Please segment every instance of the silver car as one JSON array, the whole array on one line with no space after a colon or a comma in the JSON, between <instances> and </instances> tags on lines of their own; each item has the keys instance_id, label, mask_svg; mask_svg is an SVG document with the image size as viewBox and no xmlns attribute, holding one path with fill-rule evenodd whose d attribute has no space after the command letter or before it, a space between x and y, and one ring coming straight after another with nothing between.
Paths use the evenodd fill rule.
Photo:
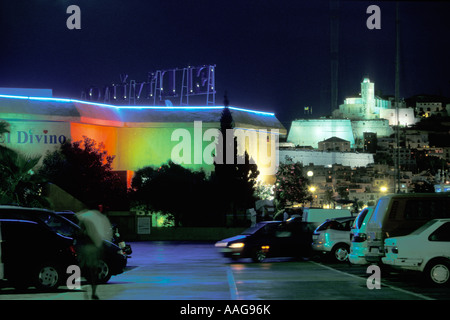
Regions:
<instances>
[{"instance_id":1,"label":"silver car","mask_svg":"<svg viewBox=\"0 0 450 320\"><path fill-rule=\"evenodd\" d=\"M344 217L342 218L338 218L327 220L318 227L314 232L312 237L313 241L312 245L312 249L328 255L333 259L339 262L347 261L350 249L350 233L351 227L356 217Z\"/></svg>"},{"instance_id":2,"label":"silver car","mask_svg":"<svg viewBox=\"0 0 450 320\"><path fill-rule=\"evenodd\" d=\"M349 260L350 264L365 265L369 263L365 258L365 255L368 250L366 228L367 222L371 217L374 207L368 207L363 209L356 219L354 224L350 235L351 241Z\"/></svg>"}]
</instances>

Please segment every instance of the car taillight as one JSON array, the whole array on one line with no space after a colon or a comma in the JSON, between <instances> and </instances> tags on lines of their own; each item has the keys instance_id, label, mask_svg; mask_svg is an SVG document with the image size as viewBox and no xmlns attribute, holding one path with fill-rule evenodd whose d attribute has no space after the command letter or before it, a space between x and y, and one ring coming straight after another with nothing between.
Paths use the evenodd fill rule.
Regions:
<instances>
[{"instance_id":1,"label":"car taillight","mask_svg":"<svg viewBox=\"0 0 450 320\"><path fill-rule=\"evenodd\" d=\"M72 246L69 246L69 249L72 255L77 256L77 253L74 245L70 245Z\"/></svg>"}]
</instances>

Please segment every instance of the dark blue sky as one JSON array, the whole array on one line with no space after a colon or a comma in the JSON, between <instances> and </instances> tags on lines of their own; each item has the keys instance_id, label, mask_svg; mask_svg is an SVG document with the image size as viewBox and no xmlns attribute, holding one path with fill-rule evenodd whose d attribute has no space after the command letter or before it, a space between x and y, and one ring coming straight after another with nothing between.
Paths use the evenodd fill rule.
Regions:
<instances>
[{"instance_id":1,"label":"dark blue sky","mask_svg":"<svg viewBox=\"0 0 450 320\"><path fill-rule=\"evenodd\" d=\"M235 0L220 1L214 0L33 0L29 1L3 0L0 5L0 29L1 41L0 66L0 86L13 87L52 88L55 96L80 98L81 90L92 85L102 86L118 81L121 73L129 74L129 79L146 80L149 71L192 65L216 64L216 103L222 104L224 91L228 92L230 103L237 106L275 112L278 118L287 125L294 119L303 116L303 106L312 106L316 116L328 113L330 100L330 1L320 0L265 1ZM395 62L395 3L386 1L339 1L339 104L346 97L359 93L361 79L367 75L382 94L394 94ZM450 3L444 1L400 2L401 32L401 71L400 96L405 97L424 93L450 96L450 64L448 60L450 45ZM377 4L381 10L381 30L370 30L366 28L367 6ZM67 6L77 4L81 10L81 30L67 30Z\"/></svg>"}]
</instances>

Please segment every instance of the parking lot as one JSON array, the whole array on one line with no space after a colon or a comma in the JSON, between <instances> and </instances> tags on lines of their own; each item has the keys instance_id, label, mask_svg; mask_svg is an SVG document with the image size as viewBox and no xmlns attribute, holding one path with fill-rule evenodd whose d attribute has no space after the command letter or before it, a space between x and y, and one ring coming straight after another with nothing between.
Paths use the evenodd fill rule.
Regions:
<instances>
[{"instance_id":1,"label":"parking lot","mask_svg":"<svg viewBox=\"0 0 450 320\"><path fill-rule=\"evenodd\" d=\"M112 277L107 284L99 286L98 293L101 300L324 300L450 300L449 288L435 288L425 284L415 273L391 273L381 275L381 289L368 289L367 280L369 276L366 267L326 262L319 259L303 259L279 258L268 259L262 263L254 263L249 259L231 261L219 255L213 243L197 242L132 242L133 253L125 273ZM3 285L0 291L0 300L89 300L90 287L83 281L80 290L70 290L66 287L61 287L55 292L40 292L33 289L18 291Z\"/></svg>"}]
</instances>

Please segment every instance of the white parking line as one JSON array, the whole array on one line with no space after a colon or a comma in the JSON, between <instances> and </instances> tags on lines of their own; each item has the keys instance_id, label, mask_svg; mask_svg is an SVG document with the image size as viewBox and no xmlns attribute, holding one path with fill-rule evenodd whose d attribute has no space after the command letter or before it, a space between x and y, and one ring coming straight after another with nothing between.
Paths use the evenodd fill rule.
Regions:
<instances>
[{"instance_id":1,"label":"white parking line","mask_svg":"<svg viewBox=\"0 0 450 320\"><path fill-rule=\"evenodd\" d=\"M228 266L227 271L227 279L229 287L231 298L231 300L237 300L239 299L239 295L232 270L230 266Z\"/></svg>"},{"instance_id":2,"label":"white parking line","mask_svg":"<svg viewBox=\"0 0 450 320\"><path fill-rule=\"evenodd\" d=\"M421 299L428 300L435 300L435 299L416 293L390 285L383 283L380 284L384 286L397 291L415 296ZM363 277L347 273L319 263L313 261L309 261L309 262L327 269L332 270L338 273L339 273L355 278L367 280Z\"/></svg>"}]
</instances>

